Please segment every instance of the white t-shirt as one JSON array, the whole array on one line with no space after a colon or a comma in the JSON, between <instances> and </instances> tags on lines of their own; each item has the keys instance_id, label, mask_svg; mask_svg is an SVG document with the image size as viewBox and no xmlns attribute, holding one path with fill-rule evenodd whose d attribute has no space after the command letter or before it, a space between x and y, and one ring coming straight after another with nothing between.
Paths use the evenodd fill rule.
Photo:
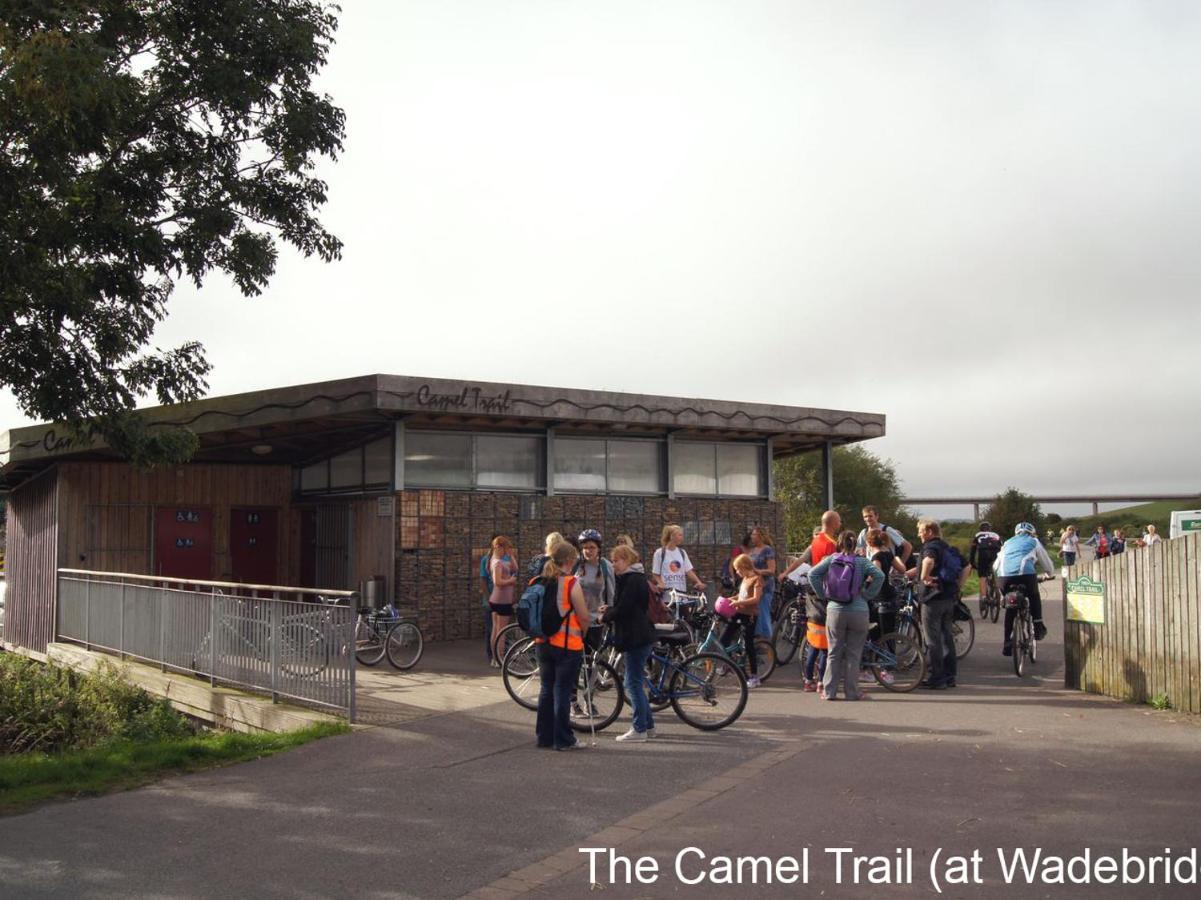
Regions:
<instances>
[{"instance_id":1,"label":"white t-shirt","mask_svg":"<svg viewBox=\"0 0 1201 900\"><path fill-rule=\"evenodd\" d=\"M686 572L692 571L693 567L686 552L681 548L670 549L660 548L654 552L652 564L652 574L661 576L666 588L684 592L687 588Z\"/></svg>"},{"instance_id":2,"label":"white t-shirt","mask_svg":"<svg viewBox=\"0 0 1201 900\"><path fill-rule=\"evenodd\" d=\"M1079 536L1075 534L1064 537L1061 544L1061 552L1076 553L1078 550L1079 540Z\"/></svg>"},{"instance_id":3,"label":"white t-shirt","mask_svg":"<svg viewBox=\"0 0 1201 900\"><path fill-rule=\"evenodd\" d=\"M902 534L891 526L883 526L882 529L893 543L893 551L899 553L905 540ZM858 535L857 544L857 549L864 550L866 547L866 536L868 529L864 528Z\"/></svg>"},{"instance_id":4,"label":"white t-shirt","mask_svg":"<svg viewBox=\"0 0 1201 900\"><path fill-rule=\"evenodd\" d=\"M1146 546L1151 546L1161 541L1162 539L1158 533L1153 534L1149 533L1144 533L1142 540Z\"/></svg>"}]
</instances>

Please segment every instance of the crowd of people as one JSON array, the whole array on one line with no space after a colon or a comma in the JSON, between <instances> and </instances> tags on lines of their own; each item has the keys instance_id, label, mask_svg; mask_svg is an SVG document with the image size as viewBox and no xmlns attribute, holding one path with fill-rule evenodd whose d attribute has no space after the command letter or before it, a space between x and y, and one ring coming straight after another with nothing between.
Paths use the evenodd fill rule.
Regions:
<instances>
[{"instance_id":1,"label":"crowd of people","mask_svg":"<svg viewBox=\"0 0 1201 900\"><path fill-rule=\"evenodd\" d=\"M719 597L714 610L728 619L720 642L725 647L740 639L750 648L755 637L772 637L772 604L777 585L800 571L808 575L807 626L801 658L801 688L827 701L869 699L860 688L862 655L871 628L891 632L885 601L895 597L894 575L913 579L919 603L927 666L926 689L943 690L958 686L953 621L964 583L972 571L979 573L981 598L994 581L1002 593L1019 584L1028 596L1037 640L1046 636L1038 584L1039 570L1053 577L1055 568L1033 525L1023 522L1007 540L982 521L965 557L943 538L939 521L919 519L915 545L897 529L882 522L875 506L865 506L861 531L845 530L838 511L825 511L809 545L795 558L779 561L769 529L755 525L732 551L719 577L729 596ZM572 540L556 532L546 536L543 552L531 559L522 577L514 543L505 535L496 535L479 568L487 601L486 646L491 666L501 666L497 636L513 620L515 593L526 585L541 582L556 604L564 627L537 643L541 687L536 728L538 746L562 750L577 746L569 721L579 708L575 690L585 646L598 649L608 626L612 643L625 654L625 689L633 710L633 726L616 740L637 743L653 738L656 729L641 677L657 637L654 627L664 591L704 591L707 587L683 546L684 530L673 523L664 528L647 572L630 536L618 535L606 559L601 532L588 528ZM1100 556L1124 552L1127 543L1120 528L1108 533L1102 525L1086 542ZM1074 565L1081 541L1074 526L1067 526L1058 537L1065 564ZM759 687L755 652L747 652L747 687ZM1009 656L1014 611L1007 608L1002 653ZM1155 544L1160 538L1151 524L1137 546Z\"/></svg>"}]
</instances>

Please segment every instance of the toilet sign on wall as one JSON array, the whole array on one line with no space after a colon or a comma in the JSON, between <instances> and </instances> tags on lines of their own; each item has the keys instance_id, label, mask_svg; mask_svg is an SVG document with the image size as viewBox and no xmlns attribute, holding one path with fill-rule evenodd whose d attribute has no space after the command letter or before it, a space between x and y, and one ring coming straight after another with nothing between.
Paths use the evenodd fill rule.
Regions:
<instances>
[{"instance_id":1,"label":"toilet sign on wall","mask_svg":"<svg viewBox=\"0 0 1201 900\"><path fill-rule=\"evenodd\" d=\"M1093 579L1086 575L1083 575L1066 583L1066 619L1070 621L1104 624L1104 583Z\"/></svg>"}]
</instances>

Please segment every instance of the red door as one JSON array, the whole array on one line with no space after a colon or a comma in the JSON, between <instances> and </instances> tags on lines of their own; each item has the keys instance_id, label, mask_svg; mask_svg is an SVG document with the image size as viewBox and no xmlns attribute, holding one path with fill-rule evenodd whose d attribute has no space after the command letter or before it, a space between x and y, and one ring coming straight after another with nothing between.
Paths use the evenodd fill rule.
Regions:
<instances>
[{"instance_id":1,"label":"red door","mask_svg":"<svg viewBox=\"0 0 1201 900\"><path fill-rule=\"evenodd\" d=\"M200 507L158 507L155 511L155 574L167 577L197 580L212 580L212 510Z\"/></svg>"},{"instance_id":2,"label":"red door","mask_svg":"<svg viewBox=\"0 0 1201 900\"><path fill-rule=\"evenodd\" d=\"M278 510L274 509L250 508L233 508L230 514L230 544L232 581L248 584L274 585L279 583L277 565Z\"/></svg>"}]
</instances>

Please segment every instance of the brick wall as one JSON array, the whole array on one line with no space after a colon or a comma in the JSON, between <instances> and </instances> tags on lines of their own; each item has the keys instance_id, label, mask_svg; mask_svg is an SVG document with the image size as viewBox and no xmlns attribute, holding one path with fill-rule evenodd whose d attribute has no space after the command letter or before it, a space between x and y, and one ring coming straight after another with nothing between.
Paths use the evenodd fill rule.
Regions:
<instances>
[{"instance_id":1,"label":"brick wall","mask_svg":"<svg viewBox=\"0 0 1201 900\"><path fill-rule=\"evenodd\" d=\"M775 535L781 534L782 514L779 504L767 501L690 499L670 500L661 497L541 496L501 493L419 490L397 494L395 593L402 608L417 610L424 635L431 641L483 636L482 590L478 574L479 561L495 532L509 535L517 544L523 571L530 557L541 552L545 535L554 530L573 537L589 526L602 531L606 554L618 533L629 533L647 564L665 524L676 523L685 529L685 548L704 581L713 582L733 543L739 541L752 524L763 524Z\"/></svg>"}]
</instances>

